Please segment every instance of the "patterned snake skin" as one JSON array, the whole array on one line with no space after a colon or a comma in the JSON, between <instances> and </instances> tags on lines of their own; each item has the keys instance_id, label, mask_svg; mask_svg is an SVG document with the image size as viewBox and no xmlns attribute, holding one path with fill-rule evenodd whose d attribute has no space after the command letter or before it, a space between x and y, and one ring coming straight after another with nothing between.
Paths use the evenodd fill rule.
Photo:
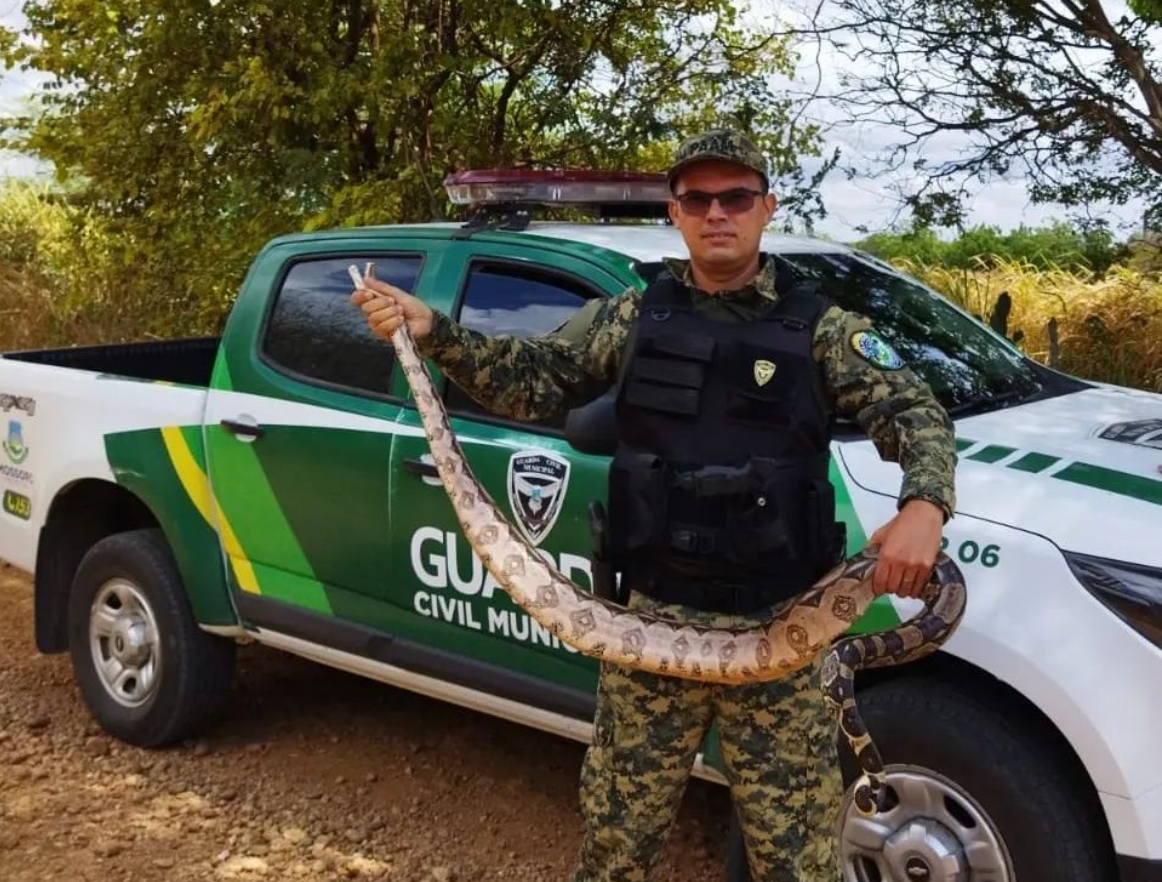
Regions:
<instances>
[{"instance_id":1,"label":"patterned snake skin","mask_svg":"<svg viewBox=\"0 0 1162 882\"><path fill-rule=\"evenodd\" d=\"M920 658L938 649L958 626L965 609L966 591L961 572L953 561L941 552L921 597L923 609L897 627L873 634L841 638L875 598L871 581L876 563L876 548L866 548L830 570L810 589L779 608L771 622L750 630L713 629L689 625L625 608L580 589L543 559L511 523L475 478L451 428L446 411L405 324L394 333L391 341L415 397L438 472L466 537L484 565L513 600L552 633L582 653L601 660L651 672L725 684L782 678L809 664L826 649L821 676L822 689L863 772L852 799L860 813L873 814L884 805L883 767L880 755L860 717L854 693L855 670L904 663ZM356 288L363 287L359 269L348 268Z\"/></svg>"}]
</instances>

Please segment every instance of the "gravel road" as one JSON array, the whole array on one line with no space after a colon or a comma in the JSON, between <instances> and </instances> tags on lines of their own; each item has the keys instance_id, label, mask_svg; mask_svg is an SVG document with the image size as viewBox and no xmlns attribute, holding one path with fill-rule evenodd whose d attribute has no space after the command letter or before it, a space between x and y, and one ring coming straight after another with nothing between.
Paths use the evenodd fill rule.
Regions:
<instances>
[{"instance_id":1,"label":"gravel road","mask_svg":"<svg viewBox=\"0 0 1162 882\"><path fill-rule=\"evenodd\" d=\"M87 715L74 686L68 656L42 656L34 650L31 585L26 576L0 563L0 879L4 882L183 882L187 880L418 880L422 882L467 882L471 880L568 880L582 832L577 806L577 779L584 746L352 676L257 646L242 647L232 703L225 717L198 741L156 751L133 748L103 735ZM724 789L692 779L656 881L722 880L728 803Z\"/></svg>"}]
</instances>

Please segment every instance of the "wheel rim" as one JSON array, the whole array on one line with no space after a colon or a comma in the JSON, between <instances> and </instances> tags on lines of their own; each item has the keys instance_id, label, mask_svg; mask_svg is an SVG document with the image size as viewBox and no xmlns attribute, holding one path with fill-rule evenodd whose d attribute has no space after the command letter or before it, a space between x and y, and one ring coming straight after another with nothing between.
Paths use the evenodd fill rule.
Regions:
<instances>
[{"instance_id":1,"label":"wheel rim","mask_svg":"<svg viewBox=\"0 0 1162 882\"><path fill-rule=\"evenodd\" d=\"M851 799L855 788L850 788L843 804L841 842L844 882L1014 882L1013 865L996 826L980 806L964 789L932 770L906 765L887 766L888 810L871 817L860 816Z\"/></svg>"},{"instance_id":2,"label":"wheel rim","mask_svg":"<svg viewBox=\"0 0 1162 882\"><path fill-rule=\"evenodd\" d=\"M90 609L89 634L92 658L99 681L110 696L121 705L128 708L136 708L149 701L156 688L161 660L158 630L153 610L142 592L132 583L123 579L113 579L101 586Z\"/></svg>"}]
</instances>

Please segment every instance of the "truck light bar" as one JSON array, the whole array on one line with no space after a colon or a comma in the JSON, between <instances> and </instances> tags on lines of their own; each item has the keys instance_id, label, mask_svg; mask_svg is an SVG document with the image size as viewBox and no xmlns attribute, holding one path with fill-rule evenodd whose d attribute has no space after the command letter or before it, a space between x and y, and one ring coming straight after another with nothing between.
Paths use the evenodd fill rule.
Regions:
<instances>
[{"instance_id":1,"label":"truck light bar","mask_svg":"<svg viewBox=\"0 0 1162 882\"><path fill-rule=\"evenodd\" d=\"M526 170L472 170L450 175L443 181L446 191L453 204L464 205L537 203L541 204L630 205L664 204L672 198L664 174L596 171Z\"/></svg>"}]
</instances>

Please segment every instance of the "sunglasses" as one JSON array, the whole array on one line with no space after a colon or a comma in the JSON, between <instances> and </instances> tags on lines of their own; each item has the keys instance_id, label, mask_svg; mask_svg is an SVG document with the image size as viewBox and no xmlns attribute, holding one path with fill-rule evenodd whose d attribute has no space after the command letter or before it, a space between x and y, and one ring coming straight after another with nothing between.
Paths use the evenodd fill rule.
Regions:
<instances>
[{"instance_id":1,"label":"sunglasses","mask_svg":"<svg viewBox=\"0 0 1162 882\"><path fill-rule=\"evenodd\" d=\"M761 191L740 187L714 193L694 190L673 196L687 215L702 217L708 213L715 199L726 214L741 214L752 210L756 198L764 195Z\"/></svg>"}]
</instances>

